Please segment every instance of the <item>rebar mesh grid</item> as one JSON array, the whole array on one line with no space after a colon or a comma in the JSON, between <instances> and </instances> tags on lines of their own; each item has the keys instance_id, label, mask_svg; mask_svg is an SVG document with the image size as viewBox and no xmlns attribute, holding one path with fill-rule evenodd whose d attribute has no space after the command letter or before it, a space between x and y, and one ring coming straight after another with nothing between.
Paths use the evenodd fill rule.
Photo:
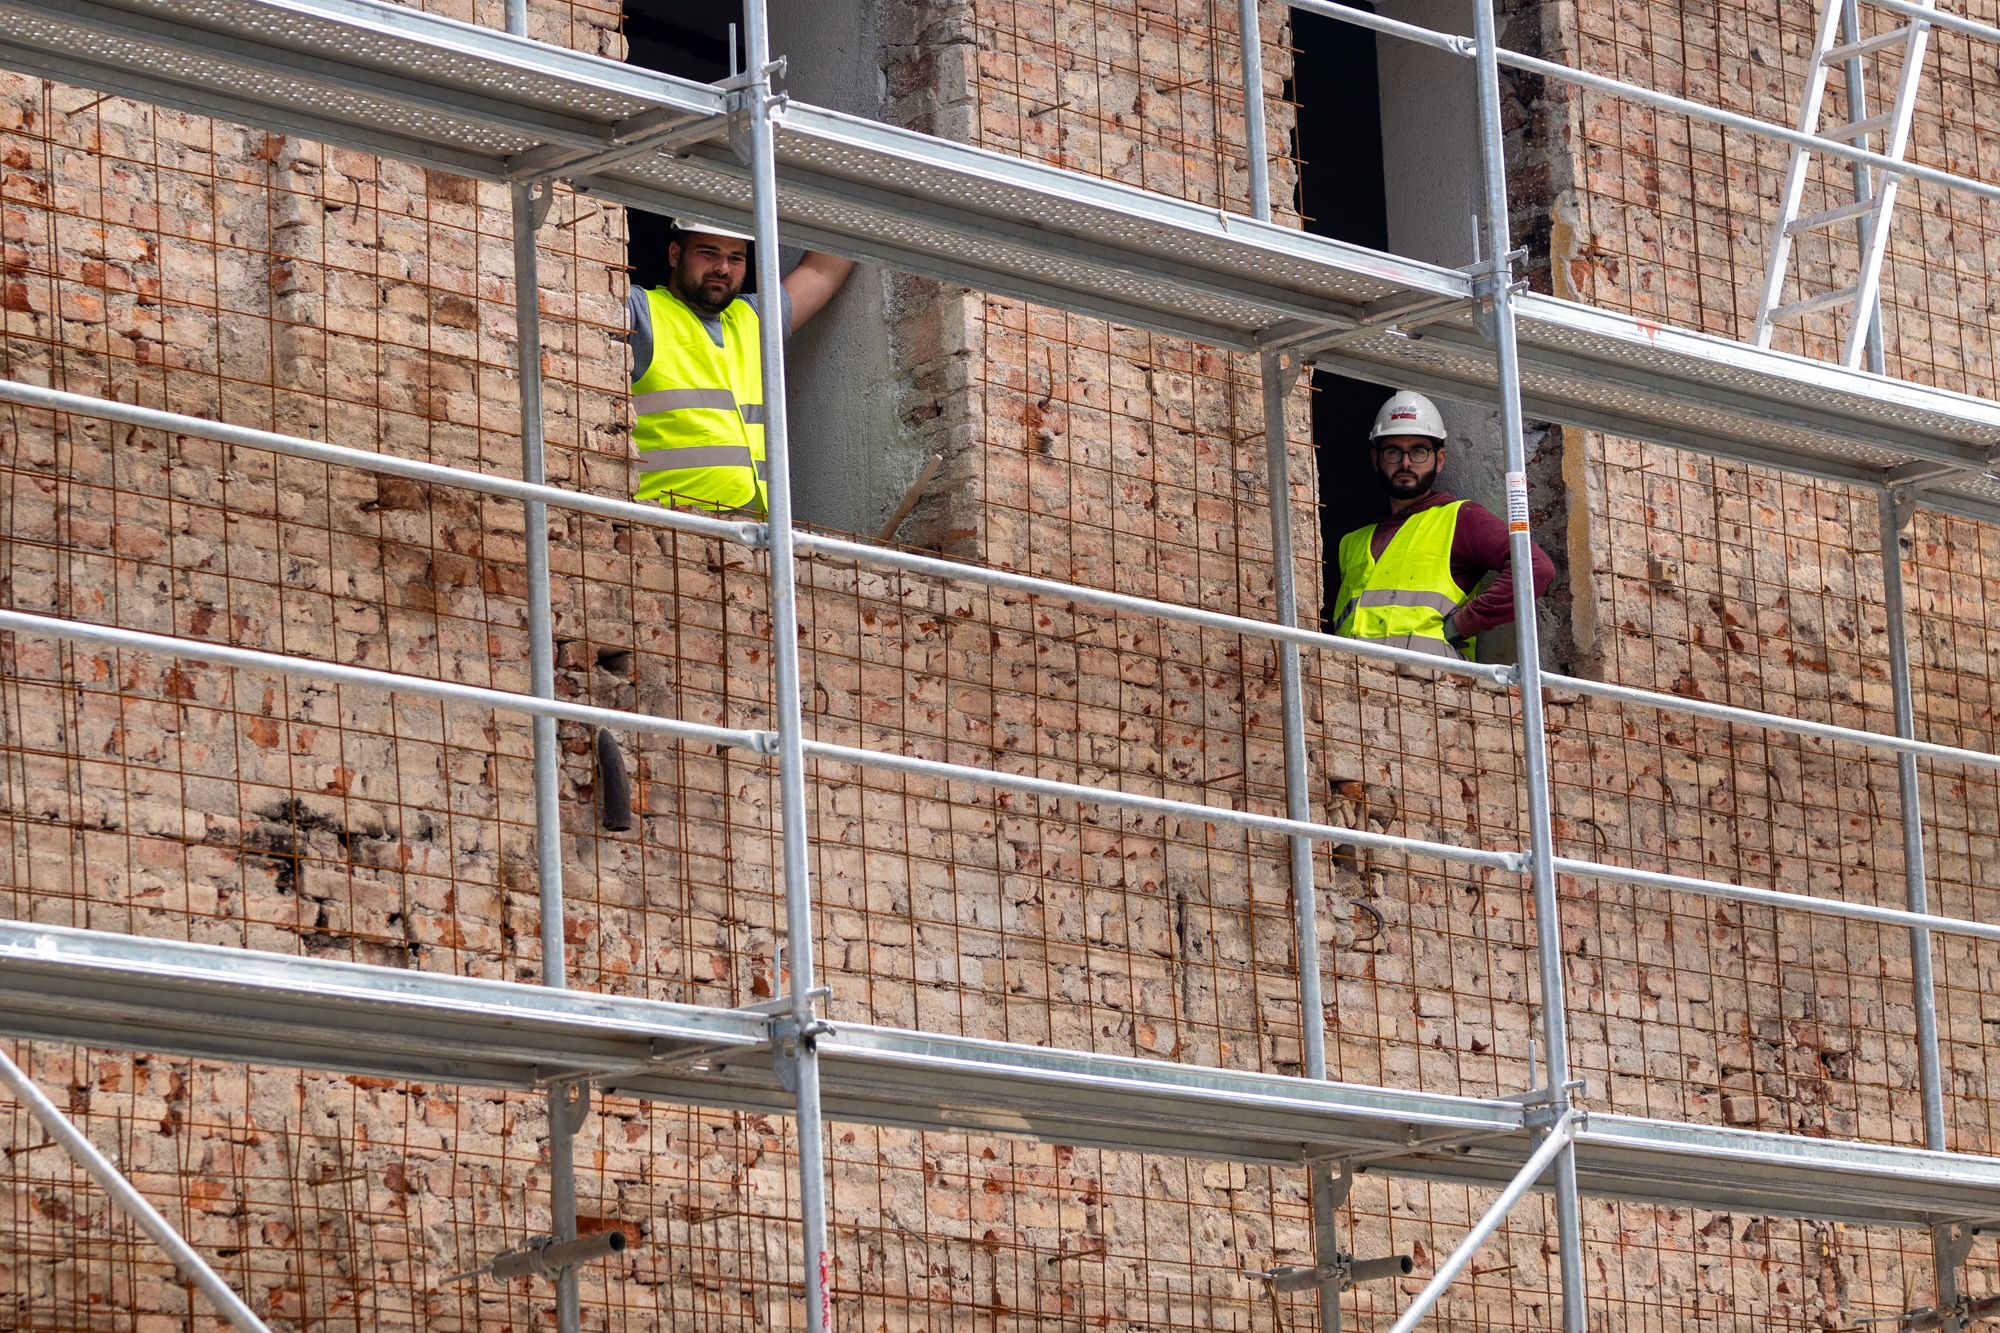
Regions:
<instances>
[{"instance_id":1,"label":"rebar mesh grid","mask_svg":"<svg viewBox=\"0 0 2000 1333\"><path fill-rule=\"evenodd\" d=\"M1908 932L1605 885L1571 888L1564 926L1577 937L1572 979L1581 1068L1604 1078L1617 1110L1921 1145ZM1894 729L1876 497L1853 489L1575 433L1568 447L1588 450L1587 486L1571 502L1589 505L1597 562L1578 613L1589 617L1593 675L1890 734ZM1561 702L1551 708L1557 812L1574 855L1894 907L1906 903L1896 764L1891 756L1765 731L1586 701ZM1978 577L1984 525L1919 514L1907 552L1918 738L1990 749L1983 672L1967 657L1987 640ZM1968 915L1987 906L1992 781L1983 771L1921 763L1931 911ZM1941 1004L1958 1015L1944 1095L1960 1151L1991 1151L1979 1006L1967 993L1985 986L1985 945L1935 936Z\"/></svg>"},{"instance_id":2,"label":"rebar mesh grid","mask_svg":"<svg viewBox=\"0 0 2000 1333\"><path fill-rule=\"evenodd\" d=\"M224 922L248 944L533 976L536 959L526 837L525 727L413 708L83 653L16 664L8 686L23 801L60 770L64 808L15 820L33 877L78 843L125 888L125 930ZM814 811L822 952L841 1016L1278 1070L1298 1066L1294 964L1280 844L890 779L821 771ZM175 592L215 576L186 550L206 539L231 558L209 603L227 621L154 625L186 633L327 633L343 661L381 644L519 684L518 512L198 444L57 428L16 413L15 584L100 593L107 618L138 616L151 579ZM821 560L809 563L808 720L820 736L1017 763L1045 777L1133 780L1280 808L1275 675L1269 645L870 575ZM1233 1265L1303 1256L1297 1181L1276 1174L933 1136L918 1140L837 1128L837 1249L857 1274L841 1294L853 1310L967 1324L1158 1318L1264 1328L1269 1309ZM995 562L1265 616L1271 608L1255 371L1242 361L1005 302L982 302L973 386L976 549ZM505 471L514 465L504 293L484 284L425 307L368 315L385 268L394 169L331 155L311 190L251 180L245 198L276 195L271 301L174 298L209 321L187 346L268 346L280 366L264 378L167 351L159 392L290 427ZM762 760L638 745L642 830L620 839L590 828L588 737L566 731L573 974L582 985L727 1004L771 994L773 785ZM1336 954L1337 1076L1445 1091L1515 1090L1527 1084L1531 943L1517 886L1322 850L1323 935ZM718 544L563 517L556 539L563 688L594 700L754 726L766 708L762 574L754 557ZM674 1132L707 1144L719 1182L682 1205L684 1271L652 1247L657 1297L681 1328L789 1319L797 1244L787 1224L785 1123L612 1105L591 1134L628 1136L586 1175L586 1213L601 1222L658 1193ZM1353 769L1327 759L1318 776L1360 819L1472 842L1518 839L1518 724L1505 697L1342 663L1321 663L1323 709L1354 709ZM597 490L623 486L614 229L543 247L552 293L605 283L574 313L546 295L555 476ZM533 1228L536 1100L444 1096L348 1082L374 1099L353 1124L450 1118L468 1141L496 1105L517 1111L501 1149L455 1148L454 1179L492 1179L500 1220L459 1228L453 1264ZM80 388L118 378L174 339L95 334L87 294L111 310L116 266L67 273L59 256L22 270L69 312L62 336L13 327ZM1573 979L1590 1016L1646 1027L1644 948L1659 915L1577 891L1570 901L1598 953ZM1020 118L1073 131L1079 160L1112 172L1125 143L1099 101L1127 72L1106 52L1141 16L1064 10L1061 46L1098 42L1077 103ZM1479 1193L1399 1185L1372 1203L1363 1182L1348 1225L1446 1253ZM405 179L426 201L424 254L472 253L479 274L506 270L492 201L449 178ZM1452 1318L1462 1326L1543 1327L1550 1306L1545 1265L1478 1268ZM1691 1105L1725 1077L1696 1068L1624 1069L1608 1034L1598 1067L1580 1021L1580 1062L1615 1105ZM1794 1065L1806 1042L1745 1000L1748 1073L1780 1075L1784 1115L1839 1071ZM240 820L247 785L281 811L208 872L210 831L152 824L210 799ZM1896 1062L1860 1046L1900 1027L1878 982L1852 1045L1861 1095L1894 1102ZM1163 132L1182 165L1147 159L1137 182L1229 180L1223 111L1206 161ZM1894 790L1888 765L1828 763L1838 815ZM1896 935L1843 928L1810 958L1861 991L1851 941L1893 958ZM537 1299L525 1290L437 1311L472 1326L525 1327ZM83 156L173 195L188 173L115 146ZM1709 956L1675 967L1763 993L1791 973ZM108 879L86 875L32 883L36 910L81 911ZM379 863L423 840L409 819L447 817L430 880ZM1730 1254L1804 1273L1809 1256L1745 1232ZM1606 718L1629 752L1734 754L1707 737L1636 740ZM336 501L371 515L377 544L412 572L400 586L355 535ZM309 147L265 142L269 177L314 175ZM1089 1273L1092 1212L1128 1228L1141 1218ZM1747 1268L1729 1290L1753 1321L1773 1298ZM549 236L584 235L592 204L564 199ZM1532 1203L1508 1234L1510 1250L1545 1254ZM1764 824L1810 826L1820 805L1801 796ZM233 903L210 906L185 889L234 876ZM1213 20L1208 59L1226 64L1232 15ZM232 754L211 772L193 752L227 734ZM202 234L178 222L149 232L198 251ZM924 1198L920 1235L883 1214ZM356 792L362 774L388 770L395 792ZM1742 925L1776 954L1796 933ZM1965 608L1952 643L1973 644L1982 617ZM638 1293L612 1324L650 1328ZM1813 694L1811 666L1771 692ZM1577 830L1568 851L1605 854L1597 834ZM1662 1227L1651 1210L1632 1210L1619 1230ZM1833 874L1841 857L1812 850L1803 864ZM1658 810L1670 800L1641 787L1627 804ZM319 581L333 567L371 571L345 585ZM1754 531L1737 558L1769 558ZM1007 1223L969 1234L977 1210ZM1739 593L1754 605L1784 577Z\"/></svg>"}]
</instances>

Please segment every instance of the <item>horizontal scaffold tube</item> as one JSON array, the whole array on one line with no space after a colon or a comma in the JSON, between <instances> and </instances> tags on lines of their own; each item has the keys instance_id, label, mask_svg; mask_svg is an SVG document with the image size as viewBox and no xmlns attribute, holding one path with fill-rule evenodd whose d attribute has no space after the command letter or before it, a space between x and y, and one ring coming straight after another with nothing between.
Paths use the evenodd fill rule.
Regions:
<instances>
[{"instance_id":1,"label":"horizontal scaffold tube","mask_svg":"<svg viewBox=\"0 0 2000 1333\"><path fill-rule=\"evenodd\" d=\"M877 567L1046 597L1131 614L1160 618L1230 633L1239 633L1375 659L1391 663L1462 675L1504 688L1512 677L1510 667L1474 663L1393 647L1363 639L1350 638L1131 595L1090 588L1066 582L810 533L799 533L795 541L796 550L847 557Z\"/></svg>"},{"instance_id":2,"label":"horizontal scaffold tube","mask_svg":"<svg viewBox=\"0 0 2000 1333\"><path fill-rule=\"evenodd\" d=\"M2000 755L1870 731L1771 715L1750 709L1563 675L1548 673L1543 678L1547 691L1561 690L1755 727L1852 744L1859 747L1909 753L1944 761L2000 769Z\"/></svg>"},{"instance_id":3,"label":"horizontal scaffold tube","mask_svg":"<svg viewBox=\"0 0 2000 1333\"><path fill-rule=\"evenodd\" d=\"M1783 142L1901 176L1916 178L1984 198L2000 201L2000 186L1850 145L1619 80L1500 47L1496 60L1501 64L1693 118ZM1473 39L1382 19L1378 16L1331 0L1286 0L1291 8L1412 40L1470 59L1475 53ZM1982 26L1968 22L1944 24L1968 31ZM1920 12L1917 6L1898 6L1901 12Z\"/></svg>"},{"instance_id":4,"label":"horizontal scaffold tube","mask_svg":"<svg viewBox=\"0 0 2000 1333\"><path fill-rule=\"evenodd\" d=\"M0 378L0 401L53 412L106 420L167 433L207 439L339 466L344 466L521 501L539 501L552 506L618 520L678 530L755 546L763 544L764 524L738 522L505 478L461 468L431 463L38 386Z\"/></svg>"},{"instance_id":5,"label":"horizontal scaffold tube","mask_svg":"<svg viewBox=\"0 0 2000 1333\"><path fill-rule=\"evenodd\" d=\"M765 543L764 524L733 522L506 478L0 379L0 402L118 422L518 500L538 500L557 507L761 547ZM1164 619L1461 676L1506 689L1511 681L1511 668L1458 661L1254 619L800 531L796 549L849 558L871 566L1068 601L1122 613ZM2000 755L1864 730L1811 722L1657 692L1560 675L1544 675L1551 688L1893 752L1907 752L1937 760L2000 769Z\"/></svg>"},{"instance_id":6,"label":"horizontal scaffold tube","mask_svg":"<svg viewBox=\"0 0 2000 1333\"><path fill-rule=\"evenodd\" d=\"M950 781L960 781L1060 801L1080 802L1230 825L1275 834L1350 844L1514 872L1522 870L1526 864L1523 854L1471 848L1184 801L1113 790L808 740L803 749L809 758Z\"/></svg>"},{"instance_id":7,"label":"horizontal scaffold tube","mask_svg":"<svg viewBox=\"0 0 2000 1333\"><path fill-rule=\"evenodd\" d=\"M0 610L0 630L278 673L465 704L742 749L767 756L775 751L776 733L729 729L306 658L22 612ZM1528 866L1524 853L1472 848L1021 775L807 739L803 752L818 760L988 786L1022 794L1207 821L1285 836L1299 836L1520 873ZM1556 872L1871 922L2000 940L2000 925L1874 906L1566 858L1554 858Z\"/></svg>"},{"instance_id":8,"label":"horizontal scaffold tube","mask_svg":"<svg viewBox=\"0 0 2000 1333\"><path fill-rule=\"evenodd\" d=\"M1557 873L1656 888L1884 925L1935 930L1940 932L2000 941L2000 923L1990 923L1857 903L1660 872L1614 866L1599 862L1558 857L1551 861Z\"/></svg>"},{"instance_id":9,"label":"horizontal scaffold tube","mask_svg":"<svg viewBox=\"0 0 2000 1333\"><path fill-rule=\"evenodd\" d=\"M698 743L743 748L762 753L772 742L773 733L725 728L548 699L518 693L211 642L9 610L0 610L0 630L271 672L332 683L394 692L483 708L543 716L599 727L645 732Z\"/></svg>"}]
</instances>

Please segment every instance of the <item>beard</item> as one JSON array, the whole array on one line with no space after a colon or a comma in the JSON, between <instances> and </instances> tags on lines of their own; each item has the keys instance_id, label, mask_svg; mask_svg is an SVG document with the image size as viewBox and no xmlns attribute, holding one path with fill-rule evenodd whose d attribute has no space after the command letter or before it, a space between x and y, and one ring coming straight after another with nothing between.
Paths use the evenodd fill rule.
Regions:
<instances>
[{"instance_id":1,"label":"beard","mask_svg":"<svg viewBox=\"0 0 2000 1333\"><path fill-rule=\"evenodd\" d=\"M669 285L674 294L698 314L709 317L718 316L739 296L743 285L741 280L731 283L720 278L699 285L693 279L693 275L684 268L677 268L671 272Z\"/></svg>"},{"instance_id":2,"label":"beard","mask_svg":"<svg viewBox=\"0 0 2000 1333\"><path fill-rule=\"evenodd\" d=\"M1399 482L1390 474L1378 474L1381 483L1391 498L1398 501L1408 501L1423 497L1431 492L1438 480L1438 470L1434 467L1412 480Z\"/></svg>"}]
</instances>

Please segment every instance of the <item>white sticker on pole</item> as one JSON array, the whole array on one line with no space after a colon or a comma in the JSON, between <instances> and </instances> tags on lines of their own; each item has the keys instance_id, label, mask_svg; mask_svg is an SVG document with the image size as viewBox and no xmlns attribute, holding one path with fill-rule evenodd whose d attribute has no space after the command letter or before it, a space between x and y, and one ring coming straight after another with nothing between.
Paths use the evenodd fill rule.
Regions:
<instances>
[{"instance_id":1,"label":"white sticker on pole","mask_svg":"<svg viewBox=\"0 0 2000 1333\"><path fill-rule=\"evenodd\" d=\"M1526 475L1522 472L1508 472L1505 478L1509 529L1510 533L1527 533L1529 529L1529 510Z\"/></svg>"}]
</instances>

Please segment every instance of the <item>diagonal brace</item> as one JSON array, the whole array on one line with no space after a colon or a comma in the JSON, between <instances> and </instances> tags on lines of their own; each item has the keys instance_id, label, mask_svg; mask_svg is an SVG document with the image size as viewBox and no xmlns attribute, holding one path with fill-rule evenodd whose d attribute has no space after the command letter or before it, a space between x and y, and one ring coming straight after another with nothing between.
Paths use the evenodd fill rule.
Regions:
<instances>
[{"instance_id":1,"label":"diagonal brace","mask_svg":"<svg viewBox=\"0 0 2000 1333\"><path fill-rule=\"evenodd\" d=\"M0 1081L136 1223L167 1253L183 1273L193 1280L233 1325L247 1333L271 1333L268 1327L224 1281L207 1262L130 1183L111 1160L100 1152L4 1052L0 1052Z\"/></svg>"},{"instance_id":2,"label":"diagonal brace","mask_svg":"<svg viewBox=\"0 0 2000 1333\"><path fill-rule=\"evenodd\" d=\"M1530 1188L1548 1171L1562 1151L1571 1143L1583 1113L1571 1108L1558 1119L1543 1142L1464 1239L1394 1325L1389 1333L1411 1333Z\"/></svg>"}]
</instances>

